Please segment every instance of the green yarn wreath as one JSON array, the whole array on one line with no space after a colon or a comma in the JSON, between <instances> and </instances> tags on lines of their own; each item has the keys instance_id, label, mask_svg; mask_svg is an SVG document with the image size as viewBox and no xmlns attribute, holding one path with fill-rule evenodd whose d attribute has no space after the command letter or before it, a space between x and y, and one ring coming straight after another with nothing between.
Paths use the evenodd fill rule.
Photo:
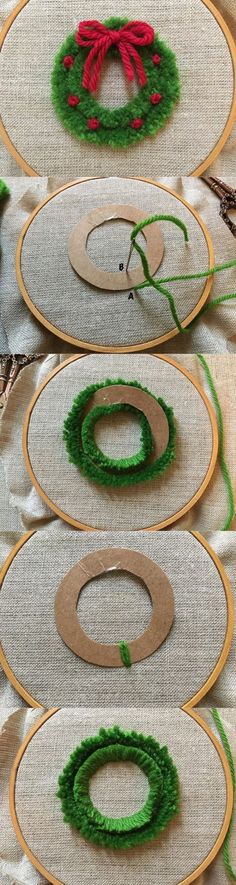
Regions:
<instances>
[{"instance_id":1,"label":"green yarn wreath","mask_svg":"<svg viewBox=\"0 0 236 885\"><path fill-rule=\"evenodd\" d=\"M108 379L104 382L90 385L79 394L75 399L64 423L63 436L70 462L80 469L89 479L104 486L123 487L155 479L158 475L162 475L174 459L176 452L176 430L173 411L162 399L157 397L136 381L113 380ZM96 406L85 414L90 399L97 390L114 385L127 385L138 388L150 395L157 401L165 413L169 424L169 440L166 449L162 455L149 463L149 457L153 450L153 439L148 420L144 414L133 406L124 403ZM95 425L99 418L106 417L121 411L136 415L140 421L141 427L141 445L137 454L125 459L113 459L104 454L95 443L93 434Z\"/></svg>"},{"instance_id":2,"label":"green yarn wreath","mask_svg":"<svg viewBox=\"0 0 236 885\"><path fill-rule=\"evenodd\" d=\"M56 113L64 127L75 137L99 145L108 145L113 148L124 148L137 142L148 136L154 136L167 122L180 95L180 81L175 55L156 33L153 43L149 46L138 47L147 79L146 84L140 88L138 94L125 105L113 110L104 107L87 88L82 85L84 66L89 50L76 44L76 32L67 37L56 56L52 76L52 100ZM130 20L126 18L112 17L103 23L107 27L117 31ZM108 58L120 56L118 49L113 45L108 52Z\"/></svg>"},{"instance_id":3,"label":"green yarn wreath","mask_svg":"<svg viewBox=\"0 0 236 885\"><path fill-rule=\"evenodd\" d=\"M164 830L172 818L179 811L179 782L177 770L171 758L167 747L160 747L159 743L151 736L146 736L134 732L124 731L116 725L109 729L101 728L98 734L82 741L72 754L58 781L59 787L57 795L60 800L64 821L79 830L82 836L89 841L110 849L127 849L151 840ZM90 779L99 768L113 761L130 761L138 766L148 778L149 786L148 798L140 810L131 815L119 818L110 818L104 815L94 806L90 797L89 786Z\"/></svg>"}]
</instances>

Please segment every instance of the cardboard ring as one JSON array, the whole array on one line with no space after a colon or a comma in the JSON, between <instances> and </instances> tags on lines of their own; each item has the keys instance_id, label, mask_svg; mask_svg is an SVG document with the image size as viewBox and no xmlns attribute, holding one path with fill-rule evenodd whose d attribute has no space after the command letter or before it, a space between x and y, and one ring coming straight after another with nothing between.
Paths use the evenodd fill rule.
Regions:
<instances>
[{"instance_id":1,"label":"cardboard ring","mask_svg":"<svg viewBox=\"0 0 236 885\"><path fill-rule=\"evenodd\" d=\"M109 220L122 219L136 224L144 220L144 211L130 205L107 204L106 206L98 207L81 219L71 232L68 243L68 252L71 265L78 275L95 287L103 290L116 291L124 291L146 281L141 262L133 268L115 273L105 271L99 267L90 259L86 248L89 235L93 230ZM159 224L155 222L143 230L147 249L146 254L152 276L156 272L162 260L164 252L164 239Z\"/></svg>"},{"instance_id":2,"label":"cardboard ring","mask_svg":"<svg viewBox=\"0 0 236 885\"><path fill-rule=\"evenodd\" d=\"M90 399L89 410L95 406L102 406L120 403L132 405L143 413L147 419L152 433L154 444L154 449L150 458L150 462L163 454L167 447L169 440L169 426L166 414L155 398L150 394L138 388L127 385L118 384L113 386L111 385L98 389Z\"/></svg>"},{"instance_id":3,"label":"cardboard ring","mask_svg":"<svg viewBox=\"0 0 236 885\"><path fill-rule=\"evenodd\" d=\"M119 667L123 666L118 644L108 644L96 642L87 635L80 625L77 609L78 599L83 588L92 578L100 576L108 571L121 569L129 572L143 581L151 598L153 609L150 623L144 632L137 638L128 642L132 664L140 661L152 654L165 640L171 628L174 617L174 597L172 588L167 577L161 568L144 554L120 548L98 550L86 556L70 570L59 586L56 596L54 610L57 629L64 643L78 656L88 662L99 666L114 667Z\"/></svg>"},{"instance_id":4,"label":"cardboard ring","mask_svg":"<svg viewBox=\"0 0 236 885\"><path fill-rule=\"evenodd\" d=\"M206 7L217 22L227 42L232 61L234 85L232 103L228 118L223 131L217 142L206 158L195 169L187 174L199 177L215 161L222 150L232 131L235 120L236 75L236 51L234 38L228 26L221 13L216 7L212 0L199 0ZM2 121L0 121L0 135L4 144L16 162L27 175L35 177L38 173L24 158L13 143ZM3 26L0 38L0 48L2 47L10 29L21 12L28 4L30 0L19 0L16 6L6 20Z\"/></svg>"}]
</instances>

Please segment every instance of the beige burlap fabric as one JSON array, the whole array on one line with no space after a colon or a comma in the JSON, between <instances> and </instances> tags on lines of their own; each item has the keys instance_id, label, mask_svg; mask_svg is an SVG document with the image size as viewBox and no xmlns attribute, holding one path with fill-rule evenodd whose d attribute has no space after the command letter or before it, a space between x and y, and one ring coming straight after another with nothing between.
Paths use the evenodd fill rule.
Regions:
<instances>
[{"instance_id":1,"label":"beige burlap fabric","mask_svg":"<svg viewBox=\"0 0 236 885\"><path fill-rule=\"evenodd\" d=\"M61 275L66 273L66 291L70 290L70 297L65 297L64 290L60 322L71 326L73 317L78 332L90 341L106 341L110 345L119 340L122 334L126 342L152 339L160 327L167 323L171 327L170 317L164 298L153 292L148 299L148 306L143 294L135 301L128 301L127 295L95 294L85 298L86 284L80 284L78 278L69 268L69 263L62 257L55 231L51 256L48 251L45 263L46 240L41 222L46 216L41 212L28 233L31 239L36 225L37 237L28 259L27 279L33 289L36 301L40 303L43 310L48 306L51 320L60 312L59 292L61 288ZM1 233L2 254L1 261L1 308L2 330L0 341L2 351L21 352L23 339L26 352L70 352L73 348L45 329L33 316L25 304L17 286L15 274L15 250L22 227L32 211L48 194L64 183L55 178L31 181L18 178L8 180L12 196L5 206L2 218ZM236 305L232 302L207 313L187 335L179 335L159 347L161 352L215 352L234 351L236 338ZM185 199L195 208L207 225L214 245L216 263L229 260L235 257L235 240L219 216L219 201L202 181L191 178L171 177L161 181ZM171 271L183 273L183 268L189 265L199 270L208 266L205 242L191 215L185 216L185 210L171 198L171 212L180 211L190 227L191 241L187 249L184 245L181 232L163 223L163 229L166 245L165 265L171 261ZM202 289L198 282L184 287L171 284L182 316L186 306L195 303ZM235 290L235 268L215 275L211 291L210 299ZM156 196L164 198L164 192L145 184L144 189L149 196L153 193L156 211ZM61 201L55 224L61 228ZM140 185L135 184L136 198L140 200ZM115 301L115 316L119 318L119 331L114 320L114 297ZM78 194L82 194L88 186L82 185L78 189ZM39 249L38 224L40 220L41 244ZM48 204L48 208L58 204L59 198ZM83 300L80 293L78 313L78 293L83 288ZM67 235L63 230L62 237L67 244ZM82 303L84 306L83 319L84 327L82 331ZM47 228L47 239L51 237L51 229ZM168 242L173 229L173 243ZM97 308L103 304L102 316ZM57 260L52 260L56 249ZM175 260L172 265L173 247ZM194 256L197 247L197 262ZM70 217L67 224L72 227ZM117 179L115 187L120 188ZM100 189L99 200L103 197Z\"/></svg>"},{"instance_id":2,"label":"beige burlap fabric","mask_svg":"<svg viewBox=\"0 0 236 885\"><path fill-rule=\"evenodd\" d=\"M112 704L115 696L118 706L149 706L155 704L167 706L180 706L203 686L218 661L223 644L227 625L227 607L223 584L217 568L199 541L187 532L157 533L81 533L65 528L58 519L49 528L35 534L19 551L4 580L0 598L0 633L4 653L15 675L32 696L45 707L84 704L91 706L96 702L100 706ZM175 619L167 639L154 654L133 666L129 672L123 668L96 667L75 656L63 642L57 631L54 614L54 601L60 582L77 562L90 552L105 548L119 547L142 552L163 569L172 586L175 600ZM142 582L119 569L89 582L80 596L78 611L81 626L95 641L104 643L119 642L121 638L129 641L140 636L149 623L152 609L150 598Z\"/></svg>"},{"instance_id":3,"label":"beige burlap fabric","mask_svg":"<svg viewBox=\"0 0 236 885\"><path fill-rule=\"evenodd\" d=\"M22 525L18 512L14 508L9 507L8 494L6 487L5 474L3 464L4 463L0 462L0 475L1 497L1 504L0 527L0 531L5 532L21 531Z\"/></svg>"},{"instance_id":4,"label":"beige burlap fabric","mask_svg":"<svg viewBox=\"0 0 236 885\"><path fill-rule=\"evenodd\" d=\"M23 853L18 842L12 825L9 807L9 777L14 758L21 743L29 730L40 715L39 711L27 710L17 710L13 704L11 709L0 708L0 723L1 727L0 740L1 772L1 793L2 799L0 847L0 865L1 885L12 885L13 881L17 885L43 885L47 882L39 875Z\"/></svg>"},{"instance_id":5,"label":"beige burlap fabric","mask_svg":"<svg viewBox=\"0 0 236 885\"><path fill-rule=\"evenodd\" d=\"M160 174L179 173L190 174L210 153L218 141L227 122L233 95L233 76L231 55L224 35L214 17L201 0L179 0L174 9L171 1L160 4L157 12L154 0L147 0L139 6L138 14L140 18L151 22L161 35L176 52L182 80L182 98L166 127L152 140L146 140L131 148L117 152L105 147L102 151L93 146L73 139L59 122L52 108L50 97L50 77L55 53L65 38L75 27L79 18L87 18L88 12L86 0L81 0L79 10L75 0L51 2L50 8L43 5L39 10L37 0L31 0L16 20L5 40L3 51L3 86L2 107L3 121L12 141L27 162L40 174L50 174L52 169L55 174L63 175L65 180L78 174L79 167L82 175L100 172L102 157L104 175L123 174L125 161L128 174L147 174L154 176L158 165ZM128 99L121 66L111 64L105 68L100 98L102 102L111 106L123 103ZM90 2L89 16L101 20L114 13L113 0ZM131 0L128 12L130 19L137 19L137 5ZM121 15L127 15L127 4L122 0L117 11ZM6 2L5 16L15 5ZM37 32L37 53L32 35ZM221 86L216 91L215 69L218 73L217 82Z\"/></svg>"}]
</instances>

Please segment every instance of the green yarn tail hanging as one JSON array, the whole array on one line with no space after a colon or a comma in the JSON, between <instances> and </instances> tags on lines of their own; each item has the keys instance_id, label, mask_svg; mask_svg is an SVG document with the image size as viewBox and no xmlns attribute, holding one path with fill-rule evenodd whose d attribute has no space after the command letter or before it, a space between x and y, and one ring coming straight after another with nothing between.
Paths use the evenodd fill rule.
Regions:
<instances>
[{"instance_id":1,"label":"green yarn tail hanging","mask_svg":"<svg viewBox=\"0 0 236 885\"><path fill-rule=\"evenodd\" d=\"M124 641L119 642L119 647L121 659L123 663L126 668L131 668L132 664L131 659L130 652L128 644Z\"/></svg>"},{"instance_id":2,"label":"green yarn tail hanging","mask_svg":"<svg viewBox=\"0 0 236 885\"><path fill-rule=\"evenodd\" d=\"M10 190L6 184L3 180L4 179L0 179L0 200L2 201L6 199L6 198L10 196Z\"/></svg>"},{"instance_id":3,"label":"green yarn tail hanging","mask_svg":"<svg viewBox=\"0 0 236 885\"><path fill-rule=\"evenodd\" d=\"M172 317L179 332L185 334L191 330L200 317L208 311L227 301L236 300L236 293L223 295L211 301L204 305L197 315L189 324L187 328L183 327L179 319L175 303L174 297L169 290L165 286L166 283L177 281L184 281L207 278L227 269L236 266L236 259L215 266L206 271L201 272L194 274L188 274L172 276L161 279L154 279L151 275L147 258L145 253L141 247L136 241L137 235L148 225L160 221L169 221L179 227L183 231L185 242L189 241L187 228L181 220L174 216L161 214L151 216L135 225L131 234L131 245L136 251L139 254L146 279L145 282L132 288L137 292L148 287L152 287L166 298L169 304Z\"/></svg>"},{"instance_id":4,"label":"green yarn tail hanging","mask_svg":"<svg viewBox=\"0 0 236 885\"><path fill-rule=\"evenodd\" d=\"M221 407L218 396L210 370L208 365L203 355L198 353L197 356L204 370L205 374L211 393L215 409L218 427L219 441L219 450L218 454L220 466L226 489L228 501L228 512L222 531L226 531L230 529L235 515L235 510L234 493L230 474L228 466L225 460L224 451L224 432L223 417Z\"/></svg>"},{"instance_id":5,"label":"green yarn tail hanging","mask_svg":"<svg viewBox=\"0 0 236 885\"><path fill-rule=\"evenodd\" d=\"M2 208L3 203L10 195L10 191L3 179L0 179L0 208ZM1 255L1 247L0 245L0 257Z\"/></svg>"},{"instance_id":6,"label":"green yarn tail hanging","mask_svg":"<svg viewBox=\"0 0 236 885\"><path fill-rule=\"evenodd\" d=\"M233 809L230 823L223 847L223 857L226 870L231 880L236 882L236 872L233 870L230 858L230 846L232 830L234 819L235 791L236 793L236 777L233 757L230 745L226 734L223 725L219 712L216 708L212 708L211 713L222 743L228 761L231 774L233 789Z\"/></svg>"}]
</instances>

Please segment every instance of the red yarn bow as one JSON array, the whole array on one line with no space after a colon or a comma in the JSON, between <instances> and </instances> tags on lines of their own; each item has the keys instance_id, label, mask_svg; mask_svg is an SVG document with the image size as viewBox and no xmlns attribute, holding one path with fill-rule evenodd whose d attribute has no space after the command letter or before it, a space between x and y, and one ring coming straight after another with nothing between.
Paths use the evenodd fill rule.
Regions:
<instances>
[{"instance_id":1,"label":"red yarn bow","mask_svg":"<svg viewBox=\"0 0 236 885\"><path fill-rule=\"evenodd\" d=\"M126 24L117 30L110 29L98 21L94 20L80 22L76 36L76 41L78 45L85 48L92 47L85 62L82 83L84 88L92 92L96 91L100 79L102 63L108 51L112 46L116 46L119 50L126 75L129 81L133 81L136 69L139 85L143 86L148 82L140 55L135 47L148 46L154 41L154 30L150 25L140 21L133 21Z\"/></svg>"}]
</instances>

